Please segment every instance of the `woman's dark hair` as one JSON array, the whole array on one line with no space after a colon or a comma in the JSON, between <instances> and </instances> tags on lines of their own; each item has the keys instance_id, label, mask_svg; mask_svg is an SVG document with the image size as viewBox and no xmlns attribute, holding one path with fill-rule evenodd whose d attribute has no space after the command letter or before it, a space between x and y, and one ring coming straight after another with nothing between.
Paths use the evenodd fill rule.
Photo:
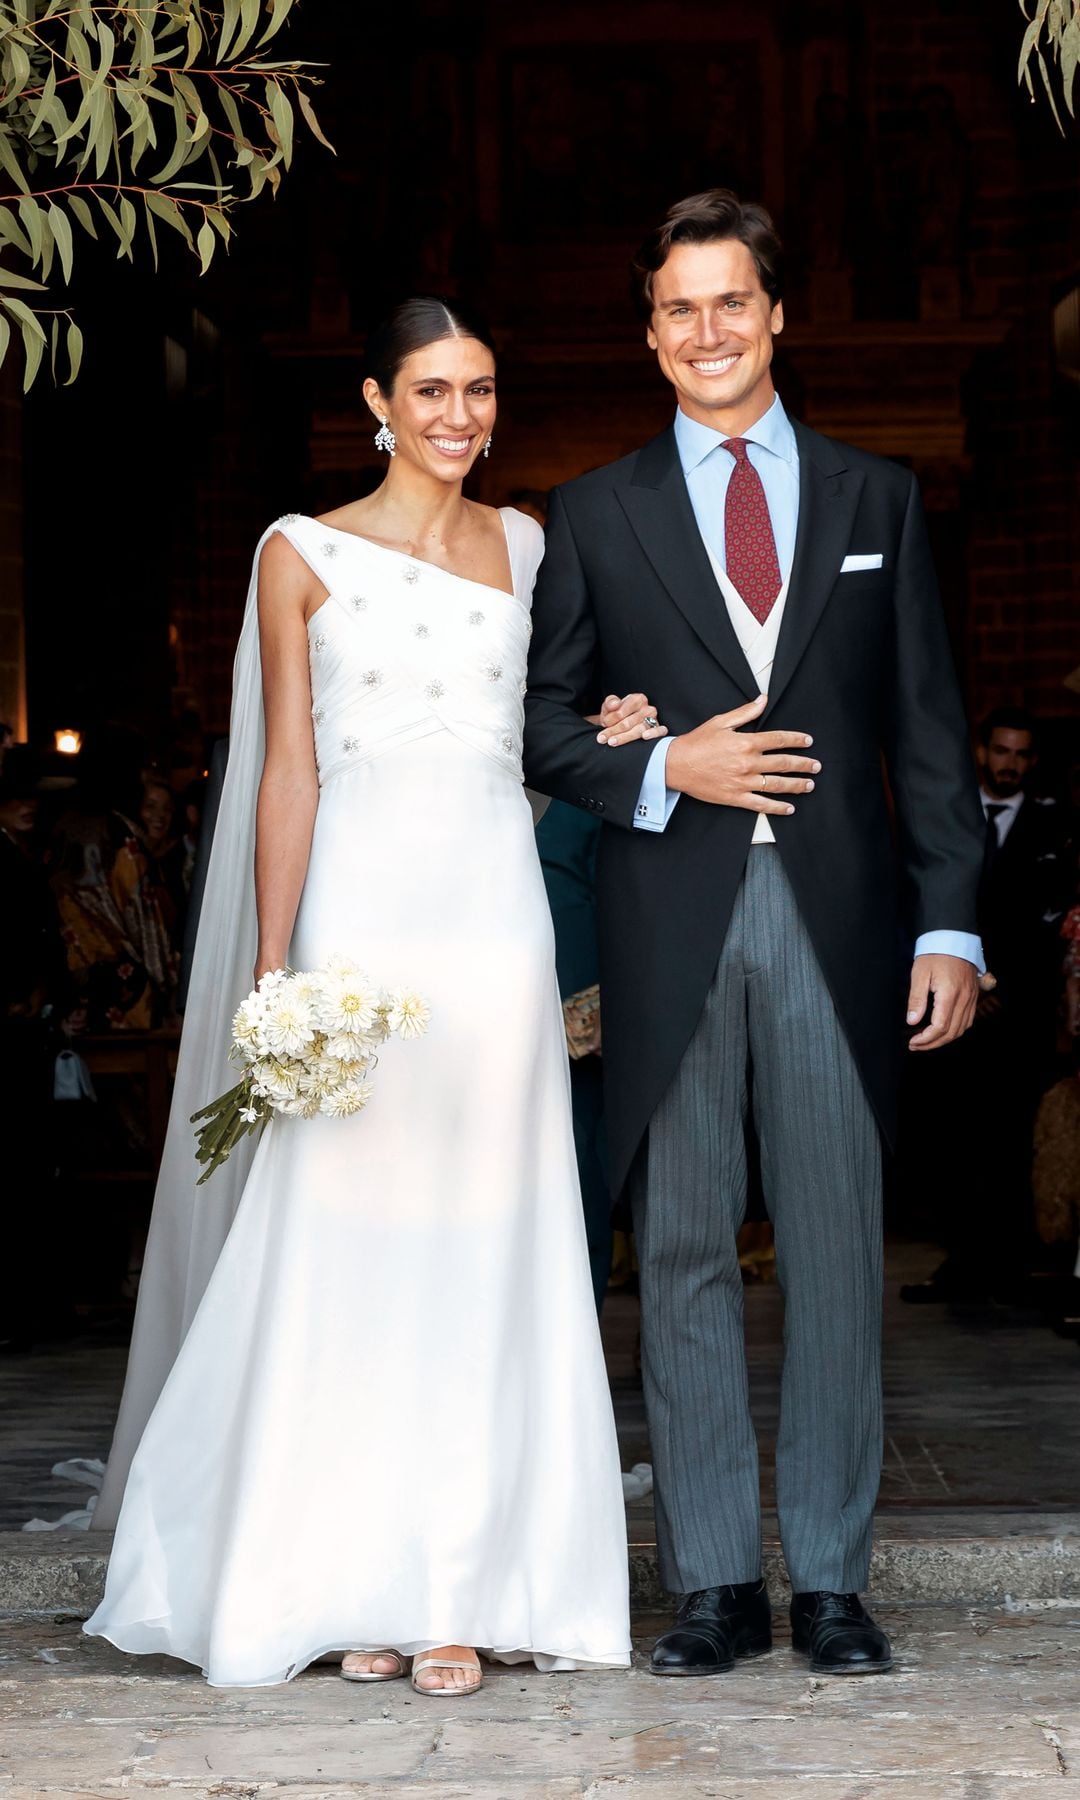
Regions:
<instances>
[{"instance_id":1,"label":"woman's dark hair","mask_svg":"<svg viewBox=\"0 0 1080 1800\"><path fill-rule=\"evenodd\" d=\"M716 187L680 201L669 210L663 222L648 234L631 262L631 284L635 306L642 318L650 320L653 310L653 278L666 261L674 243L704 243L735 240L747 245L762 286L774 306L781 299L783 288L783 250L770 214L757 203L742 203L733 191Z\"/></svg>"},{"instance_id":2,"label":"woman's dark hair","mask_svg":"<svg viewBox=\"0 0 1080 1800\"><path fill-rule=\"evenodd\" d=\"M391 396L400 368L409 356L431 344L451 338L472 338L494 353L495 346L489 327L475 312L459 303L434 296L420 296L406 299L397 304L369 335L366 351L366 371L387 397Z\"/></svg>"}]
</instances>

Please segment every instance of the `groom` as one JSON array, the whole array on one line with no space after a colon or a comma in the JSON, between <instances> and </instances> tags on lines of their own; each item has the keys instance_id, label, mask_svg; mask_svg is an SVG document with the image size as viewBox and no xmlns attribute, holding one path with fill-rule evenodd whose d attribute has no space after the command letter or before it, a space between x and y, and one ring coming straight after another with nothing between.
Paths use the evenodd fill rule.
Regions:
<instances>
[{"instance_id":1,"label":"groom","mask_svg":"<svg viewBox=\"0 0 1080 1800\"><path fill-rule=\"evenodd\" d=\"M749 1412L737 1232L745 1210L747 1120L754 1121L785 1302L785 1352L776 1480L781 1535L792 1588L792 1640L818 1673L876 1672L891 1667L890 1643L863 1608L881 1460L881 1134L890 1137L904 1013L918 1054L953 1041L972 1023L981 959L974 908L985 839L959 697L916 484L903 467L825 438L788 418L771 382L773 339L783 326L780 244L765 210L717 189L679 203L644 243L632 267L647 340L678 402L673 426L638 452L555 490L536 596L524 751L527 782L602 818L598 913L613 1190L630 1181L641 1270L643 1369L653 1454L661 1577L681 1603L651 1657L657 1675L710 1675L771 1647L770 1607L762 1575L757 1449ZM581 716L645 686L671 736L613 751ZM898 957L900 889L916 949L905 1003Z\"/></svg>"}]
</instances>

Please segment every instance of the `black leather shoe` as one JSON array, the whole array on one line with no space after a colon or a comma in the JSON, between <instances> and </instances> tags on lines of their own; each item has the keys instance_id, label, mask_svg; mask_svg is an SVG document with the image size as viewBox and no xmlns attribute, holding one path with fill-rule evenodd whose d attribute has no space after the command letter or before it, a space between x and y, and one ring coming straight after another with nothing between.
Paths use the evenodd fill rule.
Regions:
<instances>
[{"instance_id":1,"label":"black leather shoe","mask_svg":"<svg viewBox=\"0 0 1080 1800\"><path fill-rule=\"evenodd\" d=\"M791 1605L792 1643L796 1651L809 1656L811 1673L839 1675L885 1673L893 1667L892 1651L888 1638L874 1622L854 1593L809 1592L794 1594Z\"/></svg>"},{"instance_id":2,"label":"black leather shoe","mask_svg":"<svg viewBox=\"0 0 1080 1800\"><path fill-rule=\"evenodd\" d=\"M656 1640L651 1657L651 1672L663 1676L708 1676L731 1670L737 1659L763 1655L772 1649L771 1609L764 1579L755 1582L714 1587L686 1595L679 1606L675 1625Z\"/></svg>"}]
</instances>

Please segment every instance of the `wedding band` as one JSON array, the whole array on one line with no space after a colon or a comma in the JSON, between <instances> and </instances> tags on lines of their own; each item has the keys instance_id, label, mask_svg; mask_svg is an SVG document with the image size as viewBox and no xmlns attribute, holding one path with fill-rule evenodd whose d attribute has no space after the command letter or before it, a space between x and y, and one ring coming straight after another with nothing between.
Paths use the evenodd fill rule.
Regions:
<instances>
[{"instance_id":1,"label":"wedding band","mask_svg":"<svg viewBox=\"0 0 1080 1800\"><path fill-rule=\"evenodd\" d=\"M656 718L648 715L643 722L644 729L651 729L656 728L658 722Z\"/></svg>"}]
</instances>

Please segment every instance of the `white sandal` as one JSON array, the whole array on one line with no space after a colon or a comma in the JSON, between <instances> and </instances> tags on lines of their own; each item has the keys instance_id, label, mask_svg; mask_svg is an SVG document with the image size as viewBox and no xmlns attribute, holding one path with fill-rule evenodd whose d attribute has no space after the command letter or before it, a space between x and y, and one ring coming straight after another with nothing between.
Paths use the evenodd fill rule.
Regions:
<instances>
[{"instance_id":1,"label":"white sandal","mask_svg":"<svg viewBox=\"0 0 1080 1800\"><path fill-rule=\"evenodd\" d=\"M416 1693L428 1697L462 1697L477 1692L483 1684L483 1672L471 1662L441 1657L426 1657L412 1660L411 1686ZM434 1668L462 1669L476 1675L477 1679L468 1686L425 1687L418 1684L417 1677L425 1671Z\"/></svg>"},{"instance_id":2,"label":"white sandal","mask_svg":"<svg viewBox=\"0 0 1080 1800\"><path fill-rule=\"evenodd\" d=\"M372 1671L354 1671L346 1670L343 1663L338 1671L343 1679L354 1682L384 1682L403 1678L408 1672L407 1659L393 1648L370 1652L347 1652L346 1654L369 1655L373 1658L393 1658L398 1666L393 1673Z\"/></svg>"}]
</instances>

